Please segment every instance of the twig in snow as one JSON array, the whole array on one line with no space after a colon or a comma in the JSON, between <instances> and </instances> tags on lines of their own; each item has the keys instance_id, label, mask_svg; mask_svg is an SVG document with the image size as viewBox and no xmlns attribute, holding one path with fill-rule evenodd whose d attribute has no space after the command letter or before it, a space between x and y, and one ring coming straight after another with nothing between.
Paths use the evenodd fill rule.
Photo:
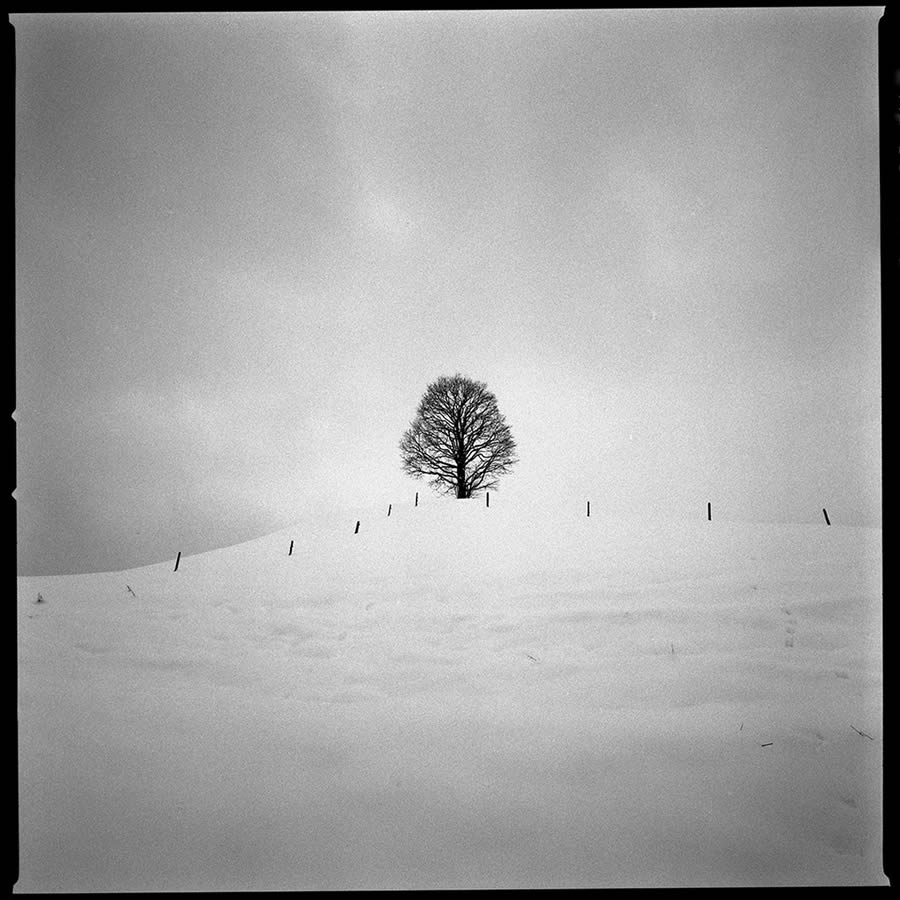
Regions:
<instances>
[{"instance_id":1,"label":"twig in snow","mask_svg":"<svg viewBox=\"0 0 900 900\"><path fill-rule=\"evenodd\" d=\"M137 597L137 596L133 590L131 589L129 585L125 585L128 591L132 596Z\"/></svg>"},{"instance_id":2,"label":"twig in snow","mask_svg":"<svg viewBox=\"0 0 900 900\"><path fill-rule=\"evenodd\" d=\"M739 730L740 731L742 731L744 722L741 722L741 724Z\"/></svg>"},{"instance_id":3,"label":"twig in snow","mask_svg":"<svg viewBox=\"0 0 900 900\"><path fill-rule=\"evenodd\" d=\"M858 734L867 738L874 741L874 738L864 732L861 731L857 729L853 726L849 726Z\"/></svg>"},{"instance_id":4,"label":"twig in snow","mask_svg":"<svg viewBox=\"0 0 900 900\"><path fill-rule=\"evenodd\" d=\"M772 746L774 742L768 742L760 745L761 747L765 747Z\"/></svg>"},{"instance_id":5,"label":"twig in snow","mask_svg":"<svg viewBox=\"0 0 900 900\"><path fill-rule=\"evenodd\" d=\"M536 662L540 661L532 655L528 653L524 654L530 659Z\"/></svg>"}]
</instances>

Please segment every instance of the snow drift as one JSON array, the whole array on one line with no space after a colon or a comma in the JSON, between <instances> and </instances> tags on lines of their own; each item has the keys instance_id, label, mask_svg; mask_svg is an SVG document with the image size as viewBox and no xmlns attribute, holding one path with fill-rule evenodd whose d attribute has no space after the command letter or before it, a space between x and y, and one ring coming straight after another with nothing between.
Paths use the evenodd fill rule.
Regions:
<instances>
[{"instance_id":1,"label":"snow drift","mask_svg":"<svg viewBox=\"0 0 900 900\"><path fill-rule=\"evenodd\" d=\"M335 525L309 519L284 531L228 549L187 557L123 572L18 579L20 891L238 890L884 884L882 847L881 531L877 529L704 521L626 521L585 515L583 503L507 505L495 494L490 502L442 500L355 511Z\"/></svg>"}]
</instances>

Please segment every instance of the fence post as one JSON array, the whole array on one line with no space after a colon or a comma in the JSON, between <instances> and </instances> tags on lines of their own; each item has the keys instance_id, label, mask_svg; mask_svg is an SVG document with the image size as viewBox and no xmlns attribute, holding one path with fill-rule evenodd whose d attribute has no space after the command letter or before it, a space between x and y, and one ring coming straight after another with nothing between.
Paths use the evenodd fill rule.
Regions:
<instances>
[{"instance_id":1,"label":"fence post","mask_svg":"<svg viewBox=\"0 0 900 900\"><path fill-rule=\"evenodd\" d=\"M489 492L486 492L486 506L489 507Z\"/></svg>"},{"instance_id":2,"label":"fence post","mask_svg":"<svg viewBox=\"0 0 900 900\"><path fill-rule=\"evenodd\" d=\"M587 517L590 517L590 502L588 499L587 504Z\"/></svg>"},{"instance_id":3,"label":"fence post","mask_svg":"<svg viewBox=\"0 0 900 900\"><path fill-rule=\"evenodd\" d=\"M415 495L415 507L417 507L418 503L418 492L416 492Z\"/></svg>"},{"instance_id":4,"label":"fence post","mask_svg":"<svg viewBox=\"0 0 900 900\"><path fill-rule=\"evenodd\" d=\"M181 552L179 551L176 559L175 566L173 571L177 571L178 570L181 554Z\"/></svg>"},{"instance_id":5,"label":"fence post","mask_svg":"<svg viewBox=\"0 0 900 900\"><path fill-rule=\"evenodd\" d=\"M830 526L830 521L827 512L825 508L822 509L825 519L826 523Z\"/></svg>"},{"instance_id":6,"label":"fence post","mask_svg":"<svg viewBox=\"0 0 900 900\"><path fill-rule=\"evenodd\" d=\"M389 504L387 515L389 518L391 514L392 504Z\"/></svg>"},{"instance_id":7,"label":"fence post","mask_svg":"<svg viewBox=\"0 0 900 900\"><path fill-rule=\"evenodd\" d=\"M290 545L289 552L289 556L293 554L292 553L294 542L295 541L291 540Z\"/></svg>"},{"instance_id":8,"label":"fence post","mask_svg":"<svg viewBox=\"0 0 900 900\"><path fill-rule=\"evenodd\" d=\"M360 525L360 521L358 520L357 520L355 528L354 534L357 534L359 530Z\"/></svg>"},{"instance_id":9,"label":"fence post","mask_svg":"<svg viewBox=\"0 0 900 900\"><path fill-rule=\"evenodd\" d=\"M711 502L708 502L707 507L708 505L708 521L712 521L711 510Z\"/></svg>"}]
</instances>

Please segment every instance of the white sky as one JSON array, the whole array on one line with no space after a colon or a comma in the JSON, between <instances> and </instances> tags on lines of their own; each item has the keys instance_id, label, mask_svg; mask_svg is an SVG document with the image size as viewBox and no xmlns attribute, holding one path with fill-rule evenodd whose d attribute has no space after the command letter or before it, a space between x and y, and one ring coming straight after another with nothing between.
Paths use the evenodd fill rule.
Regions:
<instances>
[{"instance_id":1,"label":"white sky","mask_svg":"<svg viewBox=\"0 0 900 900\"><path fill-rule=\"evenodd\" d=\"M707 499L724 518L815 522L826 506L834 524L881 525L877 30L881 7L754 10L290 14L16 15L17 483L20 573L45 574L124 568L238 542L282 527L309 510L406 501L428 488L403 476L397 445L428 382L458 371L489 384L512 429L522 462L501 484L501 495L557 494L592 499L595 508L704 516Z\"/></svg>"}]
</instances>

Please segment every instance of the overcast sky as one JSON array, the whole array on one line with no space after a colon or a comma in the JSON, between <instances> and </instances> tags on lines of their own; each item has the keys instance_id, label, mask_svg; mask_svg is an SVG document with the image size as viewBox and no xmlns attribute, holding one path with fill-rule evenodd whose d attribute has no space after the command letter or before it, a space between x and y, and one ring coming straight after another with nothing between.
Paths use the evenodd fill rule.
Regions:
<instances>
[{"instance_id":1,"label":"overcast sky","mask_svg":"<svg viewBox=\"0 0 900 900\"><path fill-rule=\"evenodd\" d=\"M591 500L593 509L705 516L707 499L724 519L820 522L826 506L834 524L881 525L877 30L881 7L756 10L286 14L16 15L17 476L19 572L49 574L124 568L236 543L285 526L310 512L406 501L429 488L402 475L398 443L428 382L456 371L489 384L517 440L520 463L501 483L498 500L542 494Z\"/></svg>"}]
</instances>

